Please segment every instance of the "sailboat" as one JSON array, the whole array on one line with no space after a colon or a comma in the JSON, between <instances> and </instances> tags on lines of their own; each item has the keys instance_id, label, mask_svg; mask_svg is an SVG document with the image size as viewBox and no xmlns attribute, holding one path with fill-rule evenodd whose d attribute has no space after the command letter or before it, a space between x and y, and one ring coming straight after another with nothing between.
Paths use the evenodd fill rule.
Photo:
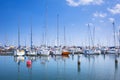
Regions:
<instances>
[{"instance_id":1,"label":"sailboat","mask_svg":"<svg viewBox=\"0 0 120 80\"><path fill-rule=\"evenodd\" d=\"M119 45L118 50L118 54L120 54L120 28L119 30L118 41Z\"/></svg>"},{"instance_id":2,"label":"sailboat","mask_svg":"<svg viewBox=\"0 0 120 80\"><path fill-rule=\"evenodd\" d=\"M45 20L45 36L44 34L45 40L45 45L43 46L41 46L40 53L41 56L49 56L50 54L50 50L47 45L47 6L46 4L45 17L46 17Z\"/></svg>"},{"instance_id":3,"label":"sailboat","mask_svg":"<svg viewBox=\"0 0 120 80\"><path fill-rule=\"evenodd\" d=\"M62 50L62 55L64 56L68 56L70 53L67 48L66 43L66 30L64 25L64 46Z\"/></svg>"},{"instance_id":4,"label":"sailboat","mask_svg":"<svg viewBox=\"0 0 120 80\"><path fill-rule=\"evenodd\" d=\"M114 43L114 47L109 47L109 50L107 50L107 53L112 54L117 54L118 52L118 50L116 48L116 42L115 29L115 23L113 21L112 25L113 23L113 30L114 36L113 34Z\"/></svg>"},{"instance_id":5,"label":"sailboat","mask_svg":"<svg viewBox=\"0 0 120 80\"><path fill-rule=\"evenodd\" d=\"M55 47L54 55L55 53L56 57L58 54L58 56L62 54L62 50L60 46L59 45L59 15L57 15L57 47Z\"/></svg>"},{"instance_id":6,"label":"sailboat","mask_svg":"<svg viewBox=\"0 0 120 80\"><path fill-rule=\"evenodd\" d=\"M20 40L20 28L18 23L18 47L14 52L14 56L24 56L25 55L25 51L22 47L21 49Z\"/></svg>"},{"instance_id":7,"label":"sailboat","mask_svg":"<svg viewBox=\"0 0 120 80\"><path fill-rule=\"evenodd\" d=\"M5 54L9 54L9 55L13 54L14 50L14 46L11 46L7 44L8 40L7 42L7 35L5 35L5 42L4 46L3 53L5 52Z\"/></svg>"},{"instance_id":8,"label":"sailboat","mask_svg":"<svg viewBox=\"0 0 120 80\"><path fill-rule=\"evenodd\" d=\"M89 47L86 47L85 51L84 49L84 54L89 55L101 54L101 50L99 50L99 48L94 47L94 45L93 38L91 32L90 25L88 23L88 27L89 37ZM93 36L94 36L95 32L94 34L95 28L94 26ZM90 42L92 42L93 47L91 47Z\"/></svg>"},{"instance_id":9,"label":"sailboat","mask_svg":"<svg viewBox=\"0 0 120 80\"><path fill-rule=\"evenodd\" d=\"M93 52L90 47L90 43L91 33L89 23L88 25L88 30L89 34L88 32L89 37L88 38L89 42L89 46L85 48L84 53L85 55L89 54L93 54Z\"/></svg>"},{"instance_id":10,"label":"sailboat","mask_svg":"<svg viewBox=\"0 0 120 80\"><path fill-rule=\"evenodd\" d=\"M32 38L32 23L31 21L31 45L30 49L27 54L27 56L36 56L37 55L37 51L33 48L33 44L32 43L33 43Z\"/></svg>"}]
</instances>

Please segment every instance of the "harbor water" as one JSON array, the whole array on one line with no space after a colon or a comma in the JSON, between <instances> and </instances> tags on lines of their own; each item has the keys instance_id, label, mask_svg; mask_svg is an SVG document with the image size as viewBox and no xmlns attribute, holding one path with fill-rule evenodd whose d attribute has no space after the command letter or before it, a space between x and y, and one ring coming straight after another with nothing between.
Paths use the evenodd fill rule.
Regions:
<instances>
[{"instance_id":1,"label":"harbor water","mask_svg":"<svg viewBox=\"0 0 120 80\"><path fill-rule=\"evenodd\" d=\"M102 55L104 54L98 55L88 55L86 56L82 54L79 55L75 54L77 55L61 56L28 56L20 57L22 56L17 57L11 56L0 56L0 80L120 80L120 58L118 55L117 58L114 54L110 54ZM31 60L31 65L28 66L27 63L28 60ZM116 58L117 62L115 60Z\"/></svg>"}]
</instances>

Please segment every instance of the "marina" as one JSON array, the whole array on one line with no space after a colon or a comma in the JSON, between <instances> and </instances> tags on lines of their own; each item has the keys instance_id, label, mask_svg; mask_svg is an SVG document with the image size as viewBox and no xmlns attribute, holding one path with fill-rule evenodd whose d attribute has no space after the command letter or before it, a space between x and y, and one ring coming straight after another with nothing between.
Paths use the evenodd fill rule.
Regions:
<instances>
[{"instance_id":1,"label":"marina","mask_svg":"<svg viewBox=\"0 0 120 80\"><path fill-rule=\"evenodd\" d=\"M0 0L0 58L0 80L120 80L120 0L62 0Z\"/></svg>"}]
</instances>

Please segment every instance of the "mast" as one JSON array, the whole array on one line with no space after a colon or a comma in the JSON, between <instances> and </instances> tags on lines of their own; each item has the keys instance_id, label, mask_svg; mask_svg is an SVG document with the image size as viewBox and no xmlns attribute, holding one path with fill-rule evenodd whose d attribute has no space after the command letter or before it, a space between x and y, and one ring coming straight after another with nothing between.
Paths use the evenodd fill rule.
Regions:
<instances>
[{"instance_id":1,"label":"mast","mask_svg":"<svg viewBox=\"0 0 120 80\"><path fill-rule=\"evenodd\" d=\"M22 47L20 45L20 23L19 25L20 22L18 20L18 48Z\"/></svg>"},{"instance_id":2,"label":"mast","mask_svg":"<svg viewBox=\"0 0 120 80\"><path fill-rule=\"evenodd\" d=\"M91 46L90 43L91 43L93 47L94 45L94 44L91 31L90 26L88 23L88 27L89 37L89 48ZM92 32L94 33L94 31ZM94 36L94 34L92 35Z\"/></svg>"},{"instance_id":3,"label":"mast","mask_svg":"<svg viewBox=\"0 0 120 80\"><path fill-rule=\"evenodd\" d=\"M114 20L112 24L113 24L113 33L114 43L115 48L116 46L116 42L115 31L115 25Z\"/></svg>"},{"instance_id":4,"label":"mast","mask_svg":"<svg viewBox=\"0 0 120 80\"><path fill-rule=\"evenodd\" d=\"M57 14L57 46L59 46L59 14Z\"/></svg>"},{"instance_id":5,"label":"mast","mask_svg":"<svg viewBox=\"0 0 120 80\"><path fill-rule=\"evenodd\" d=\"M89 47L90 49L90 38L89 34L91 33L88 33L88 35ZM90 32L89 29L90 31L90 27L88 23L88 32Z\"/></svg>"},{"instance_id":6,"label":"mast","mask_svg":"<svg viewBox=\"0 0 120 80\"><path fill-rule=\"evenodd\" d=\"M31 18L31 50L33 48L33 44L32 43L33 43L32 38L32 20Z\"/></svg>"},{"instance_id":7,"label":"mast","mask_svg":"<svg viewBox=\"0 0 120 80\"><path fill-rule=\"evenodd\" d=\"M47 48L47 7L48 9L47 5L47 1L46 0L46 4L45 8L46 6L45 13L45 45Z\"/></svg>"},{"instance_id":8,"label":"mast","mask_svg":"<svg viewBox=\"0 0 120 80\"><path fill-rule=\"evenodd\" d=\"M64 46L66 46L66 27L64 25Z\"/></svg>"},{"instance_id":9,"label":"mast","mask_svg":"<svg viewBox=\"0 0 120 80\"><path fill-rule=\"evenodd\" d=\"M25 48L26 46L26 38L25 40Z\"/></svg>"},{"instance_id":10,"label":"mast","mask_svg":"<svg viewBox=\"0 0 120 80\"><path fill-rule=\"evenodd\" d=\"M119 30L119 34L118 38L119 42L119 50L120 48L120 28Z\"/></svg>"},{"instance_id":11,"label":"mast","mask_svg":"<svg viewBox=\"0 0 120 80\"><path fill-rule=\"evenodd\" d=\"M5 33L5 41L4 45L5 47L8 46L7 41L8 43L7 38L7 33Z\"/></svg>"},{"instance_id":12,"label":"mast","mask_svg":"<svg viewBox=\"0 0 120 80\"><path fill-rule=\"evenodd\" d=\"M93 32L93 48L95 45L95 27L94 25Z\"/></svg>"}]
</instances>

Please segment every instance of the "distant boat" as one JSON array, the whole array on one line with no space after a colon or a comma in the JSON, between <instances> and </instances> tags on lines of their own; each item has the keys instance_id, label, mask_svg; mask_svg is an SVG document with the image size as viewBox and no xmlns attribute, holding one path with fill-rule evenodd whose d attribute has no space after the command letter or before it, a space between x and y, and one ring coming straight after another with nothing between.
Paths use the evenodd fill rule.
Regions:
<instances>
[{"instance_id":1,"label":"distant boat","mask_svg":"<svg viewBox=\"0 0 120 80\"><path fill-rule=\"evenodd\" d=\"M75 54L82 54L83 52L83 51L82 47L78 46L75 46L70 48L70 53Z\"/></svg>"},{"instance_id":2,"label":"distant boat","mask_svg":"<svg viewBox=\"0 0 120 80\"><path fill-rule=\"evenodd\" d=\"M39 51L40 55L45 56L49 56L50 54L50 49L48 48L47 41L47 6L46 4L45 17L45 35L44 33L45 41L45 46L43 42L43 47L42 45Z\"/></svg>"},{"instance_id":3,"label":"distant boat","mask_svg":"<svg viewBox=\"0 0 120 80\"><path fill-rule=\"evenodd\" d=\"M84 52L84 54L91 55L97 55L101 54L101 51L97 49L85 49Z\"/></svg>"},{"instance_id":4,"label":"distant boat","mask_svg":"<svg viewBox=\"0 0 120 80\"><path fill-rule=\"evenodd\" d=\"M107 51L107 53L112 54L113 54L117 53L117 49L114 47L109 47Z\"/></svg>"},{"instance_id":5,"label":"distant boat","mask_svg":"<svg viewBox=\"0 0 120 80\"><path fill-rule=\"evenodd\" d=\"M24 50L17 49L15 52L14 50L15 56L24 56L25 55L25 51Z\"/></svg>"},{"instance_id":6,"label":"distant boat","mask_svg":"<svg viewBox=\"0 0 120 80\"><path fill-rule=\"evenodd\" d=\"M66 30L64 25L64 46L62 50L62 55L69 55L70 53L67 48L66 45Z\"/></svg>"},{"instance_id":7,"label":"distant boat","mask_svg":"<svg viewBox=\"0 0 120 80\"><path fill-rule=\"evenodd\" d=\"M37 51L33 49L31 51L31 49L25 54L28 56L37 56Z\"/></svg>"},{"instance_id":8,"label":"distant boat","mask_svg":"<svg viewBox=\"0 0 120 80\"><path fill-rule=\"evenodd\" d=\"M7 34L5 37L5 42L4 47L3 54L12 55L13 55L14 51L14 47L7 44L8 40L7 42Z\"/></svg>"},{"instance_id":9,"label":"distant boat","mask_svg":"<svg viewBox=\"0 0 120 80\"><path fill-rule=\"evenodd\" d=\"M94 26L93 37L92 36L90 26L88 23L88 30L89 34L88 32L89 36L89 46L85 48L86 49L82 52L86 55L96 55L101 54L101 50L96 47L94 47L94 44L93 38L95 33L94 34L95 28ZM91 47L90 42L92 42L92 45L93 47Z\"/></svg>"},{"instance_id":10,"label":"distant boat","mask_svg":"<svg viewBox=\"0 0 120 80\"><path fill-rule=\"evenodd\" d=\"M50 54L50 50L46 45L45 47L41 47L40 55L43 56L49 56Z\"/></svg>"},{"instance_id":11,"label":"distant boat","mask_svg":"<svg viewBox=\"0 0 120 80\"><path fill-rule=\"evenodd\" d=\"M112 54L117 54L118 53L118 49L116 47L116 42L115 29L115 23L113 21L112 25L113 23L113 32L114 36L113 34L114 43L114 47L109 47L109 50L108 48L107 53Z\"/></svg>"},{"instance_id":12,"label":"distant boat","mask_svg":"<svg viewBox=\"0 0 120 80\"><path fill-rule=\"evenodd\" d=\"M62 55L62 51L61 47L56 47L54 53L56 56L61 56Z\"/></svg>"},{"instance_id":13,"label":"distant boat","mask_svg":"<svg viewBox=\"0 0 120 80\"><path fill-rule=\"evenodd\" d=\"M70 53L67 49L63 49L62 52L63 57L65 55L69 55Z\"/></svg>"},{"instance_id":14,"label":"distant boat","mask_svg":"<svg viewBox=\"0 0 120 80\"><path fill-rule=\"evenodd\" d=\"M62 55L62 49L59 45L59 15L57 15L57 47L55 47L54 55L55 54L57 56Z\"/></svg>"},{"instance_id":15,"label":"distant boat","mask_svg":"<svg viewBox=\"0 0 120 80\"><path fill-rule=\"evenodd\" d=\"M35 48L33 48L33 44L32 37L32 20L31 22L31 45L30 50L25 54L28 56L37 56L37 52Z\"/></svg>"},{"instance_id":16,"label":"distant boat","mask_svg":"<svg viewBox=\"0 0 120 80\"><path fill-rule=\"evenodd\" d=\"M25 55L25 51L22 47L21 49L20 40L20 28L18 23L18 48L14 51L14 55L17 56L24 56Z\"/></svg>"}]
</instances>

